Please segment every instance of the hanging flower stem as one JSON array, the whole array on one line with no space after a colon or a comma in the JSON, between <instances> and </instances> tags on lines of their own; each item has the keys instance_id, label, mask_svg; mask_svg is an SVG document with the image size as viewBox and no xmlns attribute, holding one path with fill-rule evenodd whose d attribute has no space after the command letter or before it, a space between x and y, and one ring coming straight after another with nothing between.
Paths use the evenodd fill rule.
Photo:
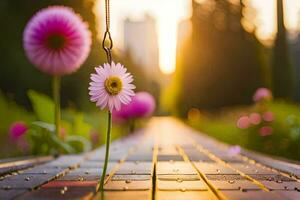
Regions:
<instances>
[{"instance_id":1,"label":"hanging flower stem","mask_svg":"<svg viewBox=\"0 0 300 200\"><path fill-rule=\"evenodd\" d=\"M105 159L104 163L103 170L100 182L100 190L103 191L105 178L106 174L107 167L108 163L109 156L110 140L111 135L112 121L112 116L110 111L108 111L108 123L106 139L106 144Z\"/></svg>"},{"instance_id":2,"label":"hanging flower stem","mask_svg":"<svg viewBox=\"0 0 300 200\"><path fill-rule=\"evenodd\" d=\"M60 92L60 76L53 76L53 94L55 110L54 120L55 124L55 134L58 136L60 136L59 132L60 124Z\"/></svg>"}]
</instances>

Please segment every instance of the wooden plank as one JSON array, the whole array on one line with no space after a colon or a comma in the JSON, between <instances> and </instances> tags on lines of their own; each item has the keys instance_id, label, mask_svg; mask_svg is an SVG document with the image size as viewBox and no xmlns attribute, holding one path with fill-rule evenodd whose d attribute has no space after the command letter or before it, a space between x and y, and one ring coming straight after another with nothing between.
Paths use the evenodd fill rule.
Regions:
<instances>
[{"instance_id":1,"label":"wooden plank","mask_svg":"<svg viewBox=\"0 0 300 200\"><path fill-rule=\"evenodd\" d=\"M252 154L247 158L244 153L233 156L227 154L229 146L191 129L173 118L154 118L145 129L134 134L113 142L111 146L111 156L107 172L104 195L107 200L131 199L140 200L150 200L154 194L156 200L192 200L196 199L211 200L265 200L270 199L275 200L280 199L296 200L300 199L300 181L297 176L299 165L282 161L278 162L272 158L267 158L265 162L260 155ZM87 154L61 156L49 162L31 165L28 169L5 175L0 177L0 199L98 199L103 199L99 190L99 180L102 172L105 148L101 147ZM23 161L16 161L0 162L0 170L2 166L14 168L11 163L16 162L27 164Z\"/></svg>"}]
</instances>

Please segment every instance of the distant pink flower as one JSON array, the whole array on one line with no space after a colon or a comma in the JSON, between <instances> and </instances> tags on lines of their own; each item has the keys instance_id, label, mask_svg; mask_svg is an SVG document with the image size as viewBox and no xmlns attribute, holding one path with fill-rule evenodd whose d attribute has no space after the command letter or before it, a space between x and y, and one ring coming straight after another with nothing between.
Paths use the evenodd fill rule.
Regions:
<instances>
[{"instance_id":1,"label":"distant pink flower","mask_svg":"<svg viewBox=\"0 0 300 200\"><path fill-rule=\"evenodd\" d=\"M113 116L117 122L118 120L121 122L128 119L133 118L147 117L151 115L155 109L155 101L152 95L146 92L138 92L132 99L132 100L129 104L122 106L122 107L119 111L115 111L113 112Z\"/></svg>"},{"instance_id":2,"label":"distant pink flower","mask_svg":"<svg viewBox=\"0 0 300 200\"><path fill-rule=\"evenodd\" d=\"M12 124L11 125L9 131L9 135L12 141L16 141L22 137L26 132L28 129L28 128L25 122L19 121L20 122L15 122Z\"/></svg>"},{"instance_id":3,"label":"distant pink flower","mask_svg":"<svg viewBox=\"0 0 300 200\"><path fill-rule=\"evenodd\" d=\"M274 121L275 117L273 112L268 111L268 112L263 113L263 120L267 122L271 122Z\"/></svg>"},{"instance_id":4,"label":"distant pink flower","mask_svg":"<svg viewBox=\"0 0 300 200\"><path fill-rule=\"evenodd\" d=\"M114 110L112 113L112 118L114 122L119 124L123 123L132 118L132 115L131 108L130 104L126 104L128 105L123 105L120 110Z\"/></svg>"},{"instance_id":5,"label":"distant pink flower","mask_svg":"<svg viewBox=\"0 0 300 200\"><path fill-rule=\"evenodd\" d=\"M92 142L93 145L99 144L98 143L100 140L100 134L96 131L91 131L90 134L90 138Z\"/></svg>"},{"instance_id":6,"label":"distant pink flower","mask_svg":"<svg viewBox=\"0 0 300 200\"><path fill-rule=\"evenodd\" d=\"M272 100L273 96L272 98L272 93L269 89L265 88L258 88L255 93L253 97L253 101L255 102L259 102L268 100Z\"/></svg>"},{"instance_id":7,"label":"distant pink flower","mask_svg":"<svg viewBox=\"0 0 300 200\"><path fill-rule=\"evenodd\" d=\"M28 153L30 148L30 146L26 139L26 138L23 137L25 136L21 136L16 142L16 145L18 149L19 149L24 153Z\"/></svg>"},{"instance_id":8,"label":"distant pink flower","mask_svg":"<svg viewBox=\"0 0 300 200\"><path fill-rule=\"evenodd\" d=\"M131 103L130 104L132 108L131 109L133 113L131 114L135 117L147 117L151 115L154 112L155 108L155 101L152 95L146 92L138 92L133 98Z\"/></svg>"},{"instance_id":9,"label":"distant pink flower","mask_svg":"<svg viewBox=\"0 0 300 200\"><path fill-rule=\"evenodd\" d=\"M125 105L131 103L132 97L136 94L132 91L136 87L132 84L133 78L131 74L127 73L127 69L119 63L115 64L113 61L112 64L105 63L102 68L101 66L95 68L97 74L91 74L91 80L89 90L90 100L97 103L95 104L102 109L107 107L111 112L116 109L116 110L120 110L123 103Z\"/></svg>"},{"instance_id":10,"label":"distant pink flower","mask_svg":"<svg viewBox=\"0 0 300 200\"><path fill-rule=\"evenodd\" d=\"M241 129L245 129L249 127L250 125L250 120L248 116L243 116L239 118L237 122L237 127Z\"/></svg>"},{"instance_id":11,"label":"distant pink flower","mask_svg":"<svg viewBox=\"0 0 300 200\"><path fill-rule=\"evenodd\" d=\"M67 131L64 127L60 127L60 131L59 134L60 132L60 137L63 138L65 138L67 135Z\"/></svg>"},{"instance_id":12,"label":"distant pink flower","mask_svg":"<svg viewBox=\"0 0 300 200\"><path fill-rule=\"evenodd\" d=\"M229 156L235 156L241 153L241 147L237 145L235 145L230 147L229 146L228 152L227 152Z\"/></svg>"},{"instance_id":13,"label":"distant pink flower","mask_svg":"<svg viewBox=\"0 0 300 200\"><path fill-rule=\"evenodd\" d=\"M269 126L265 126L261 128L260 127L259 134L264 137L267 136L271 135L273 131L273 128Z\"/></svg>"},{"instance_id":14,"label":"distant pink flower","mask_svg":"<svg viewBox=\"0 0 300 200\"><path fill-rule=\"evenodd\" d=\"M250 123L254 125L256 125L260 124L261 120L261 115L257 113L251 113L249 116Z\"/></svg>"},{"instance_id":15,"label":"distant pink flower","mask_svg":"<svg viewBox=\"0 0 300 200\"><path fill-rule=\"evenodd\" d=\"M75 13L72 9L62 6L52 6L37 12L31 19L24 30L23 41L26 54L30 61L40 70L51 75L62 75L69 74L77 70L83 63L86 59L90 51L91 39L91 35L86 23L83 22L81 17Z\"/></svg>"}]
</instances>

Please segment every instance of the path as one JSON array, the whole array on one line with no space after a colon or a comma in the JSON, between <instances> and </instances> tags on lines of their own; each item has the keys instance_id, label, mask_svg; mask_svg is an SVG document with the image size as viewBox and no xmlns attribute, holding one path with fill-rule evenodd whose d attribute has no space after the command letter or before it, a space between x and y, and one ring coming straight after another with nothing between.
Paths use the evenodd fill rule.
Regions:
<instances>
[{"instance_id":1,"label":"path","mask_svg":"<svg viewBox=\"0 0 300 200\"><path fill-rule=\"evenodd\" d=\"M112 200L148 200L152 199L161 200L216 200L220 199L237 200L285 200L300 200L300 165L279 161L245 151L241 155L229 156L228 151L228 146L212 139L191 129L173 118L154 118L144 130L112 143L109 167L105 187L105 199ZM68 155L53 159L49 157L19 161L10 161L0 162L0 199L88 199L95 200L101 199L100 194L96 192L99 186L97 182L100 178L104 155L104 147L89 153L80 155Z\"/></svg>"}]
</instances>

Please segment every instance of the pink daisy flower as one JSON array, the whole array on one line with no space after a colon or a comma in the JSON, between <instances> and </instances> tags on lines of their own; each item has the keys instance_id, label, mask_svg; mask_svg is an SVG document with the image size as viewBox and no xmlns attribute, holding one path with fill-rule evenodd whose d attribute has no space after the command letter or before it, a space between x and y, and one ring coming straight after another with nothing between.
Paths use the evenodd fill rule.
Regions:
<instances>
[{"instance_id":1,"label":"pink daisy flower","mask_svg":"<svg viewBox=\"0 0 300 200\"><path fill-rule=\"evenodd\" d=\"M102 109L107 107L111 112L115 109L120 110L122 104L129 104L132 98L136 94L132 91L136 87L132 84L133 78L131 74L127 73L127 69L119 63L115 64L113 61L111 64L106 63L102 66L104 67L100 66L95 68L97 74L91 74L91 80L89 90L90 100L97 103L95 104Z\"/></svg>"},{"instance_id":2,"label":"pink daisy flower","mask_svg":"<svg viewBox=\"0 0 300 200\"><path fill-rule=\"evenodd\" d=\"M75 13L72 9L62 6L53 6L41 10L31 18L24 31L23 38L24 49L29 60L40 70L51 75L63 75L72 73L78 69L86 59L90 51L91 39L91 35L86 23L83 22L80 16Z\"/></svg>"}]
</instances>

